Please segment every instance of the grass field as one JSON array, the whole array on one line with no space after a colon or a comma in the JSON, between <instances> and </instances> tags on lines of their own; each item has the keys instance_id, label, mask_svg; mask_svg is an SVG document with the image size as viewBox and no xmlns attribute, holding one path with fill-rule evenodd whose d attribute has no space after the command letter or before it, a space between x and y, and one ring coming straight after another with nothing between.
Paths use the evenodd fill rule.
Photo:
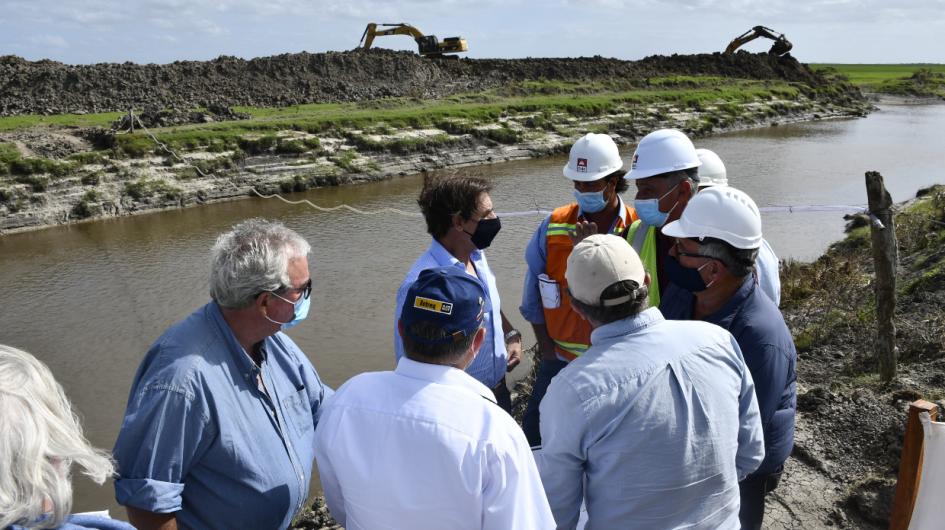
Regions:
<instances>
[{"instance_id":1,"label":"grass field","mask_svg":"<svg viewBox=\"0 0 945 530\"><path fill-rule=\"evenodd\" d=\"M438 100L426 100L418 98L395 98L354 103L309 104L278 108L234 107L235 111L249 114L251 119L163 128L153 131L160 140L176 148L210 147L219 150L231 148L248 135L263 135L288 130L302 131L315 134L331 131L359 130L377 132L414 128L437 127L456 133L469 133L478 125L498 123L503 116L534 114L546 118L557 115L582 118L593 117L654 104L671 104L680 108L697 110L710 105L724 107L746 102L797 98L804 88L787 83L726 79L718 77L669 77L605 83L568 83L557 81L529 81L482 93L461 94ZM122 113L99 114L47 116L21 116L0 118L0 132L36 126L107 126ZM142 133L117 136L118 147L130 156L140 156L153 149L153 142Z\"/></svg>"},{"instance_id":2,"label":"grass field","mask_svg":"<svg viewBox=\"0 0 945 530\"><path fill-rule=\"evenodd\" d=\"M844 76L852 83L867 91L903 95L934 96L945 97L945 65L941 64L812 64L814 69L832 69Z\"/></svg>"}]
</instances>

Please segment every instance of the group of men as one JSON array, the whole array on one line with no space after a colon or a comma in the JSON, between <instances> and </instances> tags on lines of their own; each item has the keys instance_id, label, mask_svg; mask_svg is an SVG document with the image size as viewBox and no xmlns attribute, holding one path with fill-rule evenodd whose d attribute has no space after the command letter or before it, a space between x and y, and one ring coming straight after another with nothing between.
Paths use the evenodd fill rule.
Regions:
<instances>
[{"instance_id":1,"label":"group of men","mask_svg":"<svg viewBox=\"0 0 945 530\"><path fill-rule=\"evenodd\" d=\"M287 528L307 497L314 459L331 515L348 529L402 528L459 529L761 528L765 495L775 488L792 447L796 402L795 349L779 310L777 258L763 239L759 209L748 195L727 185L724 165L712 151L697 150L682 132L665 128L643 137L626 172L616 144L607 134L588 134L574 143L563 175L572 182L576 201L554 210L539 226L526 249L527 272L520 312L533 328L541 359L521 428L510 415L511 400L504 376L522 361L522 335L503 314L496 282L484 253L501 229L487 182L473 177L427 178L418 201L432 242L411 268L397 294L394 328L395 371L357 375L333 393L285 331L307 317L312 288L306 240L279 223L249 219L219 237L212 251L210 286L212 301L164 333L150 349L136 375L114 454L118 467L116 496L137 528ZM637 190L632 206L620 197L633 181Z\"/></svg>"}]
</instances>

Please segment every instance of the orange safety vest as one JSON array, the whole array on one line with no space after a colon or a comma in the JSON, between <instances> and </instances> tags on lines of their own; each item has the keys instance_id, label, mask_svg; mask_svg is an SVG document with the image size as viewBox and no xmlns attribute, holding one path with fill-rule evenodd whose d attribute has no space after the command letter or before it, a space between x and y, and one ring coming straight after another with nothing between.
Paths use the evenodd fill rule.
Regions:
<instances>
[{"instance_id":1,"label":"orange safety vest","mask_svg":"<svg viewBox=\"0 0 945 530\"><path fill-rule=\"evenodd\" d=\"M559 304L556 308L543 307L546 328L555 345L555 350L560 358L570 361L584 353L590 345L591 325L571 309L565 276L567 261L573 247L569 234L575 230L579 212L578 203L573 203L556 209L551 214L546 235L546 267L545 274L553 281L557 283ZM618 217L610 233L618 235L630 223L637 220L635 210L623 204L623 215Z\"/></svg>"}]
</instances>

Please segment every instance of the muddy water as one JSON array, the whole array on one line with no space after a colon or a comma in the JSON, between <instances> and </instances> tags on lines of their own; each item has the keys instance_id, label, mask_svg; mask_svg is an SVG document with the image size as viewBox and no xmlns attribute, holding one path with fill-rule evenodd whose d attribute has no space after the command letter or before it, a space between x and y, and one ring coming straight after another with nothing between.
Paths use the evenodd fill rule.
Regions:
<instances>
[{"instance_id":1,"label":"muddy water","mask_svg":"<svg viewBox=\"0 0 945 530\"><path fill-rule=\"evenodd\" d=\"M429 244L419 218L392 215L362 216L348 212L320 213L305 207L257 199L0 237L0 343L13 344L35 353L48 363L79 409L90 440L101 447L111 447L119 427L130 383L143 352L166 327L207 301L207 252L217 234L246 216L277 218L304 235L313 245L314 300L309 320L290 332L332 387L362 371L388 369L394 364L391 350L393 303L396 288L412 261ZM716 137L697 142L718 152L728 166L730 183L748 191L760 205L865 204L863 172L881 170L895 201L907 199L920 187L945 180L941 161L945 146L945 105L923 106L890 105L864 119L793 125ZM496 186L492 197L499 212L552 207L568 201L571 193L560 171L564 158L551 158L466 170L490 177ZM813 259L842 234L843 220L836 213L774 213L764 216L766 236L782 258ZM532 216L504 219L503 229L488 254L497 277L506 313L525 330L516 308L521 294L524 246L541 218ZM391 181L347 188L316 190L299 196L327 206L345 203L365 209L393 207L416 212L415 200L422 178L411 176ZM115 505L111 487L97 488L77 478L76 511L109 508L123 517L123 511Z\"/></svg>"}]
</instances>

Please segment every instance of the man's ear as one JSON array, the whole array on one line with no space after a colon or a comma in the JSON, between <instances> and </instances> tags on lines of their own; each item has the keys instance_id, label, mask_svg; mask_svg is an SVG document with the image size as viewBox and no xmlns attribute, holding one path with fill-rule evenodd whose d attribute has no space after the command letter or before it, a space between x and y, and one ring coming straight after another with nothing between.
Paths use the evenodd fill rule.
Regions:
<instances>
[{"instance_id":1,"label":"man's ear","mask_svg":"<svg viewBox=\"0 0 945 530\"><path fill-rule=\"evenodd\" d=\"M474 355L478 354L479 351L485 340L486 334L486 330L484 327L480 327L476 333L472 346L473 351L475 352Z\"/></svg>"},{"instance_id":2,"label":"man's ear","mask_svg":"<svg viewBox=\"0 0 945 530\"><path fill-rule=\"evenodd\" d=\"M399 335L401 337L402 341L405 333L405 328L402 319L398 319L397 324L398 331Z\"/></svg>"},{"instance_id":3,"label":"man's ear","mask_svg":"<svg viewBox=\"0 0 945 530\"><path fill-rule=\"evenodd\" d=\"M452 214L452 227L457 230L464 231L463 224L465 220L460 213Z\"/></svg>"},{"instance_id":4,"label":"man's ear","mask_svg":"<svg viewBox=\"0 0 945 530\"><path fill-rule=\"evenodd\" d=\"M687 178L682 181L679 186L680 192L678 196L678 200L683 204L685 204L694 196L695 192L695 188L691 180Z\"/></svg>"},{"instance_id":5,"label":"man's ear","mask_svg":"<svg viewBox=\"0 0 945 530\"><path fill-rule=\"evenodd\" d=\"M648 287L650 286L652 279L649 273L647 271L645 274L644 281L644 285Z\"/></svg>"}]
</instances>

